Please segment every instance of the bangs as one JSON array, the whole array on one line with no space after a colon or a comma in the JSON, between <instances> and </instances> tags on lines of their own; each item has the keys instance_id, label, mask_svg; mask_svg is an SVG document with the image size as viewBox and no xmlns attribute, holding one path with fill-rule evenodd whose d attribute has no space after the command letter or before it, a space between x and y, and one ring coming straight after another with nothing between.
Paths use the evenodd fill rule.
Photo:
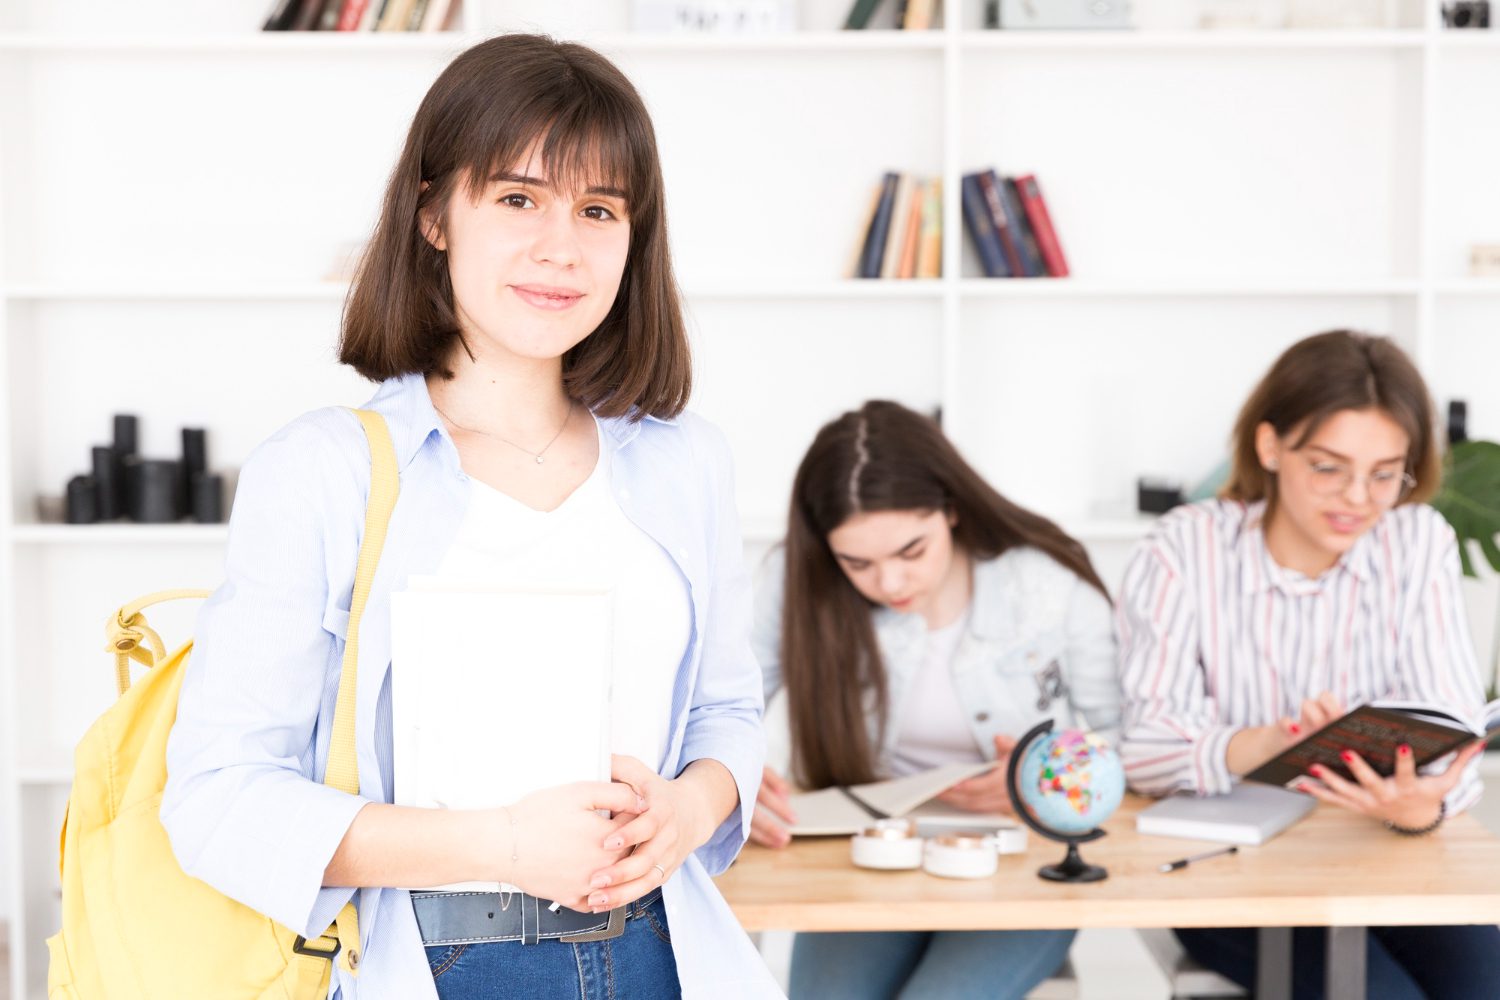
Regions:
<instances>
[{"instance_id":1,"label":"bangs","mask_svg":"<svg viewBox=\"0 0 1500 1000\"><path fill-rule=\"evenodd\" d=\"M513 173L545 179L553 191L605 190L623 197L631 217L649 215L659 196L654 183L654 148L650 140L649 123L635 121L634 109L610 100L608 95L579 87L560 100L536 100L516 109L495 101L486 108L468 131L459 163L468 170L470 198L478 198L488 183ZM532 161L520 163L531 149Z\"/></svg>"}]
</instances>

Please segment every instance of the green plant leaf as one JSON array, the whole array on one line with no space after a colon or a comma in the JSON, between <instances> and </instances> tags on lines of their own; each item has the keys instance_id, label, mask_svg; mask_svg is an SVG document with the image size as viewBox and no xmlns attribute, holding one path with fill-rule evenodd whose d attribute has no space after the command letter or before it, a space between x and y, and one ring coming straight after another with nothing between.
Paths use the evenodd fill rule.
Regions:
<instances>
[{"instance_id":1,"label":"green plant leaf","mask_svg":"<svg viewBox=\"0 0 1500 1000\"><path fill-rule=\"evenodd\" d=\"M1453 446L1446 459L1444 480L1440 492L1430 503L1444 516L1457 535L1463 571L1468 576L1476 576L1468 550L1468 542L1474 541L1478 543L1487 561L1496 572L1500 572L1500 550L1495 537L1500 534L1500 444L1489 441L1465 441Z\"/></svg>"}]
</instances>

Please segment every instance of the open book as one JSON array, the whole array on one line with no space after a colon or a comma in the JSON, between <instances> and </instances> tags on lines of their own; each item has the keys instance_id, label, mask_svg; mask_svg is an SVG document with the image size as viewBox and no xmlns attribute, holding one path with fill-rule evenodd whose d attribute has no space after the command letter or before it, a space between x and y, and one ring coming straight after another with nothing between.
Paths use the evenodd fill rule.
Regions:
<instances>
[{"instance_id":1,"label":"open book","mask_svg":"<svg viewBox=\"0 0 1500 1000\"><path fill-rule=\"evenodd\" d=\"M836 787L791 795L790 804L799 821L789 829L793 835L851 835L874 823L877 819L907 816L959 782L986 772L996 766L993 761L950 764L908 776L856 786ZM966 827L975 828L1009 824L1008 817L964 814ZM935 802L931 818L934 823L952 823L960 818L959 813Z\"/></svg>"},{"instance_id":2,"label":"open book","mask_svg":"<svg viewBox=\"0 0 1500 1000\"><path fill-rule=\"evenodd\" d=\"M1359 706L1248 773L1245 779L1284 787L1307 775L1311 766L1317 763L1350 780L1353 776L1339 755L1346 749L1356 752L1382 776L1394 774L1397 747L1404 742L1411 747L1416 765L1422 767L1500 728L1500 699L1484 707L1482 729L1477 729L1448 711L1413 703L1385 701Z\"/></svg>"}]
</instances>

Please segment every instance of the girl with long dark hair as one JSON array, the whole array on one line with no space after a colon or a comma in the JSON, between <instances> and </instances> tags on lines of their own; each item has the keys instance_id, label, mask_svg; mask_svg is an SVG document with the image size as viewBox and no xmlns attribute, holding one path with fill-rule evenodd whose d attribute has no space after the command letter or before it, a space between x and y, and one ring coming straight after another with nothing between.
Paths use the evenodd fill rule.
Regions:
<instances>
[{"instance_id":1,"label":"girl with long dark hair","mask_svg":"<svg viewBox=\"0 0 1500 1000\"><path fill-rule=\"evenodd\" d=\"M994 760L997 767L944 793L944 802L975 813L1010 812L1002 768L1016 738L1045 717L1065 725L1109 730L1119 718L1115 656L1108 598L1082 546L1051 522L1004 499L965 462L934 421L893 402L872 401L821 428L796 473L783 555L769 564L757 597L756 645L769 697L783 687L789 713L793 779L805 789L858 784L960 761ZM1021 997L1063 962L1073 931L903 933L799 934L794 943L790 992L794 998ZM751 838L770 847L785 846L792 817L784 776L767 768L753 822Z\"/></svg>"}]
</instances>

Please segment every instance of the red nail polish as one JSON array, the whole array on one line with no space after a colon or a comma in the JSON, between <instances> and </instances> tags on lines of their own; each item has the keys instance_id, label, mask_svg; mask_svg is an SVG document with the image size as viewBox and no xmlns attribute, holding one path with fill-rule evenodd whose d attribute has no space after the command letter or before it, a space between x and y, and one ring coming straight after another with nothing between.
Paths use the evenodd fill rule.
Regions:
<instances>
[{"instance_id":1,"label":"red nail polish","mask_svg":"<svg viewBox=\"0 0 1500 1000\"><path fill-rule=\"evenodd\" d=\"M1299 735L1301 731L1301 726L1295 723L1291 723L1289 727L1290 733L1294 735Z\"/></svg>"},{"instance_id":2,"label":"red nail polish","mask_svg":"<svg viewBox=\"0 0 1500 1000\"><path fill-rule=\"evenodd\" d=\"M1345 762L1352 763L1355 755L1351 750L1343 750L1340 754L1341 757Z\"/></svg>"},{"instance_id":3,"label":"red nail polish","mask_svg":"<svg viewBox=\"0 0 1500 1000\"><path fill-rule=\"evenodd\" d=\"M1403 756L1409 756L1411 753L1411 747L1407 744L1401 744L1398 748L1398 753Z\"/></svg>"},{"instance_id":4,"label":"red nail polish","mask_svg":"<svg viewBox=\"0 0 1500 1000\"><path fill-rule=\"evenodd\" d=\"M1309 767L1310 774L1321 775L1325 768L1319 764L1314 764Z\"/></svg>"}]
</instances>

